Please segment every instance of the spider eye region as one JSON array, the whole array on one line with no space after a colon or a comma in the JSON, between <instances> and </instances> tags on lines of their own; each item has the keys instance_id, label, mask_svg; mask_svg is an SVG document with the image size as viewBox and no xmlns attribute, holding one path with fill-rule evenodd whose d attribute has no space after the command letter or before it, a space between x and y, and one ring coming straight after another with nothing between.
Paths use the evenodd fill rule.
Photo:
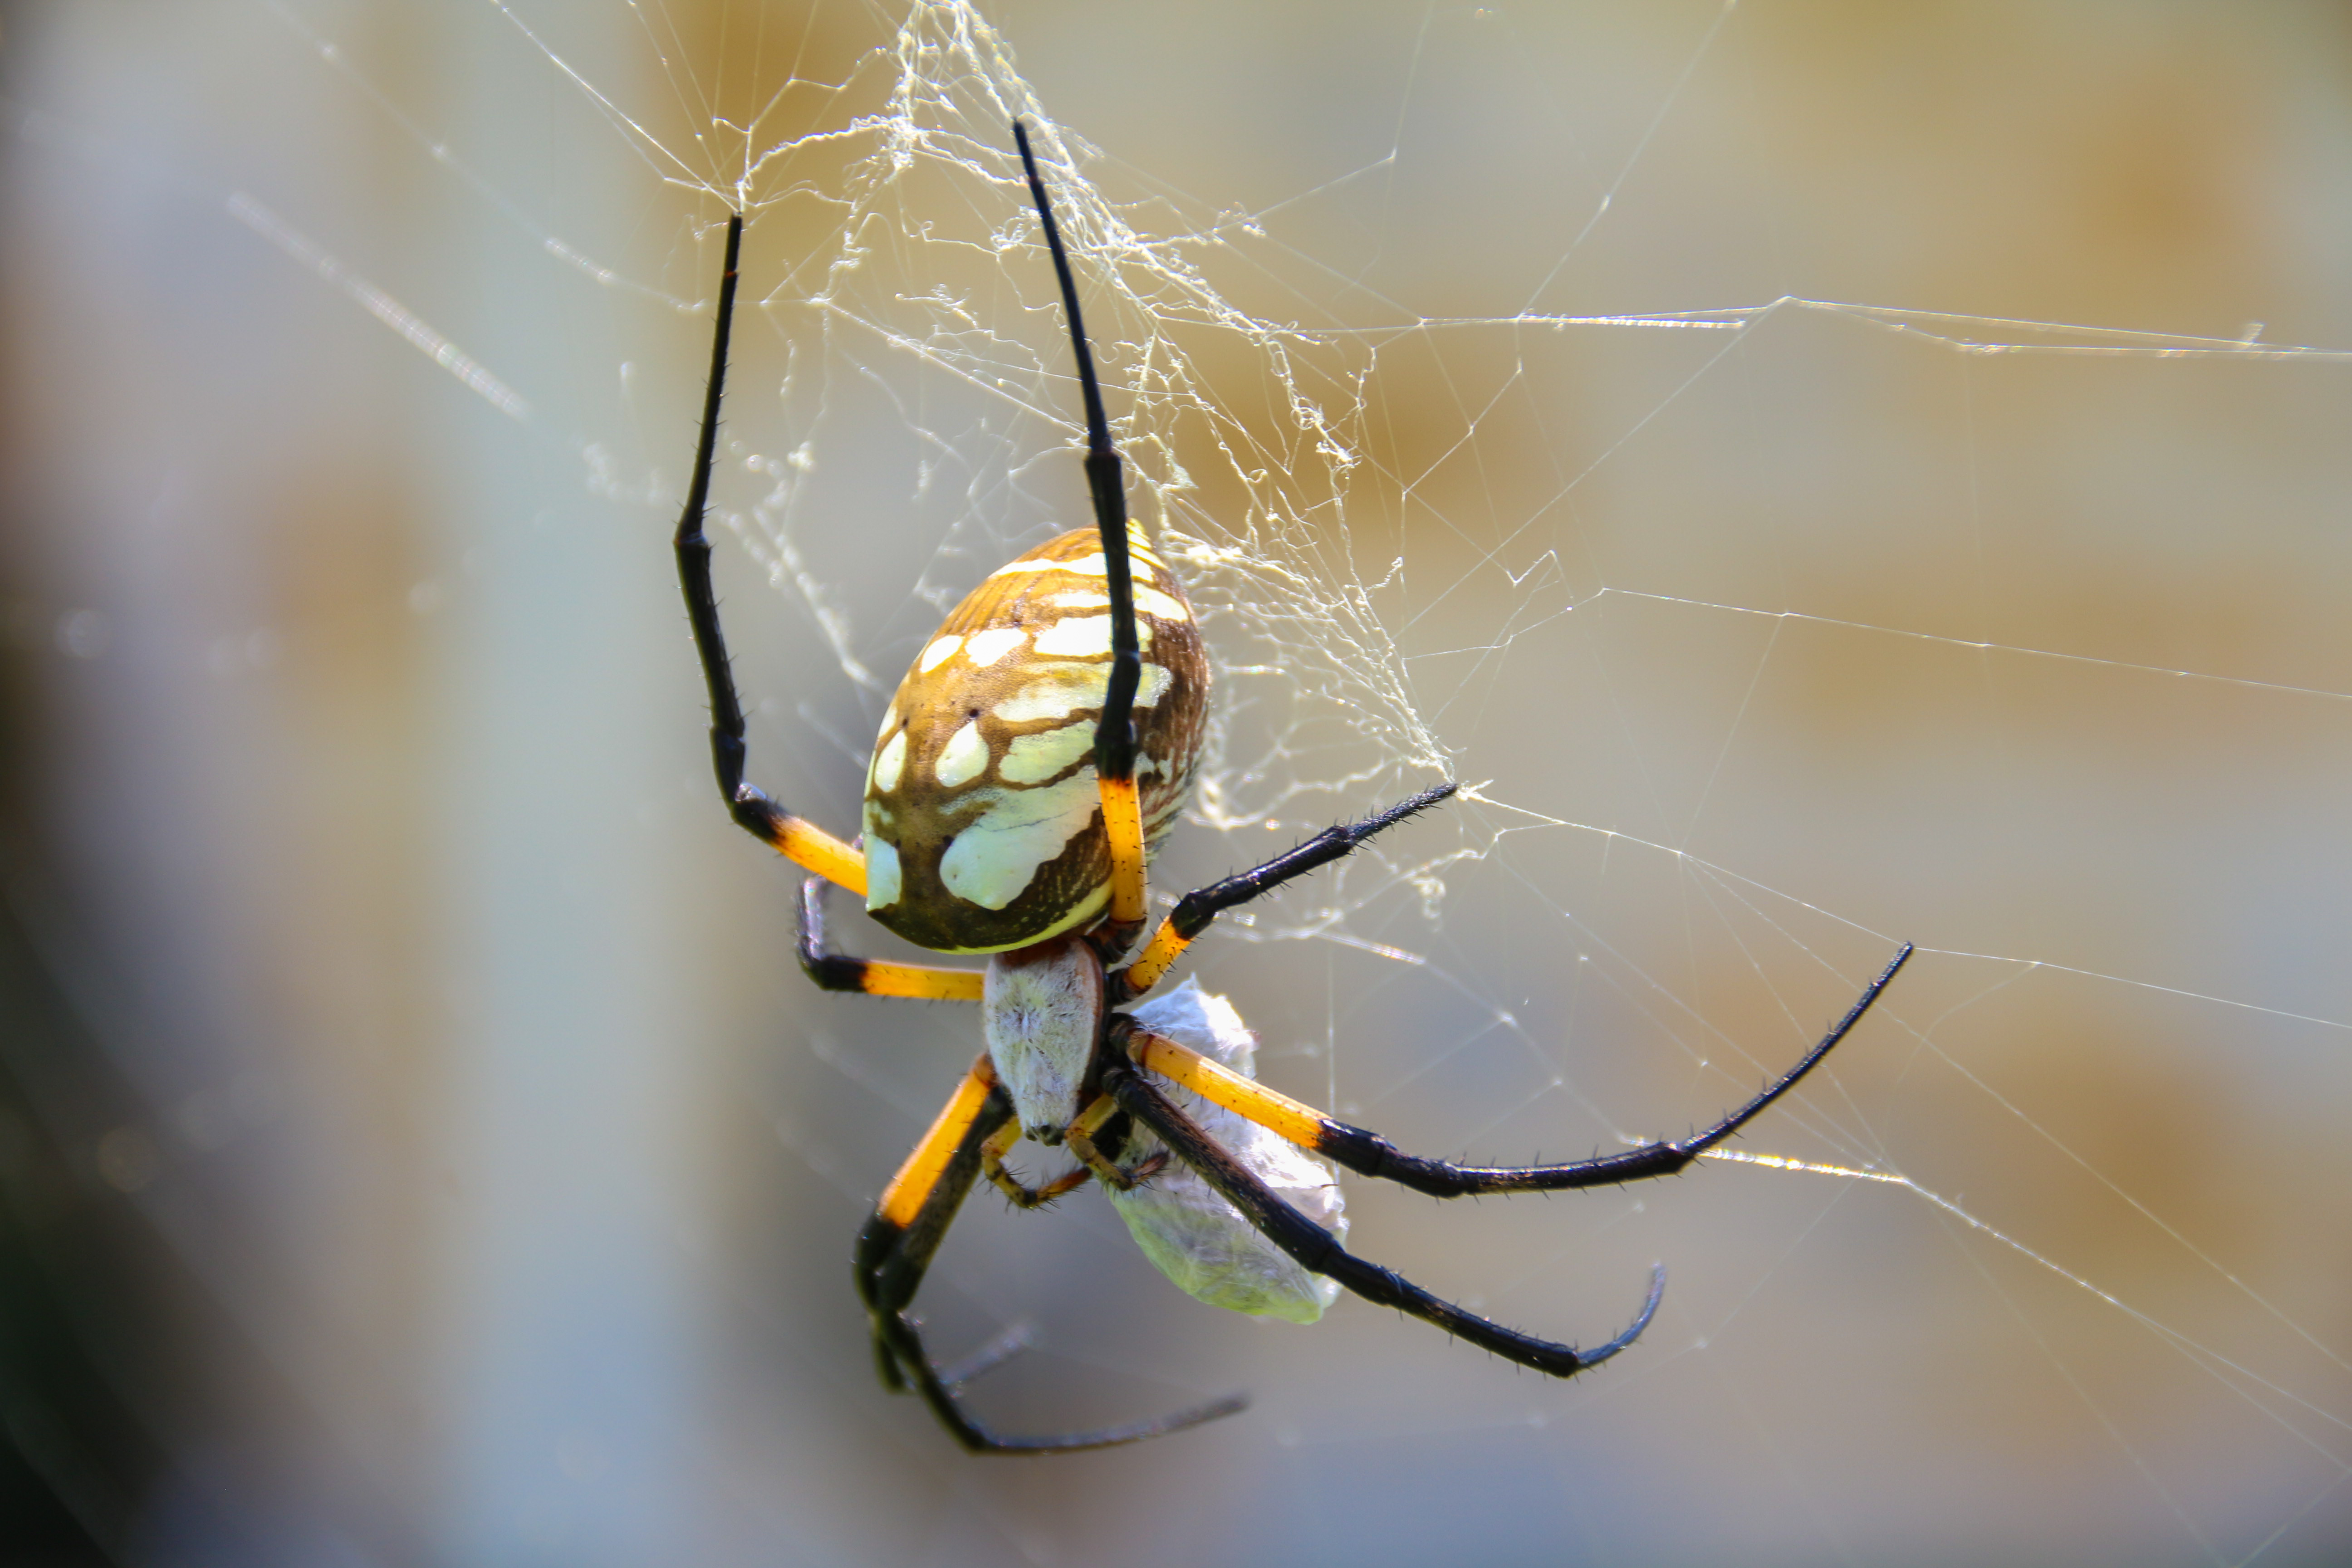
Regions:
<instances>
[{"instance_id":1,"label":"spider eye region","mask_svg":"<svg viewBox=\"0 0 2352 1568\"><path fill-rule=\"evenodd\" d=\"M936 952L1002 952L1091 926L1108 907L1111 865L1092 752L1113 664L1108 585L1098 531L1090 528L1066 532L997 569L962 602L919 652L888 709L868 773L863 816L870 915L898 936ZM1154 851L1184 806L1196 779L1206 720L1210 669L1192 613L1174 574L1133 528L1129 533L1140 672L1133 714L1139 749L1136 769L1147 852Z\"/></svg>"}]
</instances>

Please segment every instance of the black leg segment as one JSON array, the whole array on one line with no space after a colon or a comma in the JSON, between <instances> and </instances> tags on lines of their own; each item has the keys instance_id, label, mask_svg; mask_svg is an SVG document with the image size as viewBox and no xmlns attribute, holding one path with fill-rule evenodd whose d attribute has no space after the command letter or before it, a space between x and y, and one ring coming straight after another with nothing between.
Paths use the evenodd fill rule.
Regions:
<instances>
[{"instance_id":1,"label":"black leg segment","mask_svg":"<svg viewBox=\"0 0 2352 1568\"><path fill-rule=\"evenodd\" d=\"M926 1271L981 1172L983 1142L1013 1117L1012 1106L1000 1087L992 1087L979 1114L963 1131L949 1159L901 1224L877 1206L862 1229L856 1248L856 1277L859 1294L869 1310L877 1369L886 1386L899 1392L913 1389L962 1447L978 1454L1041 1455L1112 1447L1155 1437L1238 1412L1247 1402L1232 1395L1156 1418L1120 1426L1051 1435L1009 1436L995 1433L967 1412L959 1397L961 1385L1016 1353L1022 1344L1003 1338L945 1372L933 1365L922 1342L919 1325L909 1310Z\"/></svg>"},{"instance_id":2,"label":"black leg segment","mask_svg":"<svg viewBox=\"0 0 2352 1568\"><path fill-rule=\"evenodd\" d=\"M1335 826L1257 867L1183 896L1135 961L1113 977L1114 998L1122 1001L1144 992L1158 983L1187 946L1225 910L1251 901L1279 885L1345 857L1370 837L1451 796L1459 786L1450 782L1422 792L1358 822Z\"/></svg>"},{"instance_id":3,"label":"black leg segment","mask_svg":"<svg viewBox=\"0 0 2352 1568\"><path fill-rule=\"evenodd\" d=\"M1649 1324L1663 1297L1664 1270L1654 1269L1646 1301L1635 1321L1612 1339L1588 1351L1524 1334L1444 1301L1393 1272L1348 1253L1336 1239L1274 1193L1132 1068L1119 1064L1104 1073L1104 1089L1239 1210L1253 1226L1306 1269L1329 1277L1362 1298L1410 1313L1512 1362L1559 1377L1571 1376L1612 1356L1633 1342Z\"/></svg>"},{"instance_id":4,"label":"black leg segment","mask_svg":"<svg viewBox=\"0 0 2352 1568\"><path fill-rule=\"evenodd\" d=\"M1074 279L1053 212L1033 155L1025 124L1016 120L1012 130L1055 269L1074 346L1087 427L1088 447L1085 466L1105 556L1112 639L1112 661L1108 691L1097 729L1096 755L1098 778L1123 781L1132 776L1136 745L1131 712L1140 677L1139 646L1135 623L1122 466L1111 440L1102 397L1081 315Z\"/></svg>"},{"instance_id":5,"label":"black leg segment","mask_svg":"<svg viewBox=\"0 0 2352 1568\"><path fill-rule=\"evenodd\" d=\"M1560 1190L1613 1184L1674 1173L1731 1136L1791 1089L1853 1030L1915 951L1907 942L1837 1023L1806 1056L1758 1095L1707 1131L1685 1139L1657 1142L1617 1154L1550 1165L1492 1168L1469 1167L1403 1153L1379 1134L1326 1118L1313 1146L1315 1152L1358 1173L1389 1180L1436 1197Z\"/></svg>"},{"instance_id":6,"label":"black leg segment","mask_svg":"<svg viewBox=\"0 0 2352 1568\"><path fill-rule=\"evenodd\" d=\"M730 213L702 420L688 495L673 541L677 564L711 707L710 740L717 784L723 801L739 826L807 868L862 893L866 885L862 856L812 824L787 812L744 779L747 751L745 720L723 635L711 574L712 548L705 530L737 288L742 226L741 215Z\"/></svg>"}]
</instances>

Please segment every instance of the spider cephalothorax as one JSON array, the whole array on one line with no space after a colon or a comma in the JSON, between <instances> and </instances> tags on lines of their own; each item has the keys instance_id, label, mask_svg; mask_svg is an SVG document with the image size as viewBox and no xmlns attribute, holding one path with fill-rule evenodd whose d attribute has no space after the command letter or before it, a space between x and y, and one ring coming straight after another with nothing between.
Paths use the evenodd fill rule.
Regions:
<instances>
[{"instance_id":1,"label":"spider cephalothorax","mask_svg":"<svg viewBox=\"0 0 2352 1568\"><path fill-rule=\"evenodd\" d=\"M1084 401L1095 527L1062 534L999 568L968 596L921 650L885 715L867 776L861 841L847 844L782 808L744 780L745 725L719 624L704 526L736 286L742 219L730 216L700 442L675 549L712 710L712 749L721 795L737 823L806 869L799 950L804 970L828 990L981 1003L985 1048L882 1194L856 1244L856 1269L885 1384L919 1393L959 1442L976 1452L1045 1453L1120 1444L1189 1426L1242 1408L1234 1397L1127 1426L1034 1437L994 1434L964 1409L960 1390L1000 1354L944 1373L930 1361L909 1308L961 1202L982 1177L1024 1208L1099 1179L1155 1264L1199 1299L1244 1310L1312 1321L1338 1287L1412 1314L1515 1363L1564 1378L1610 1357L1637 1338L1659 1305L1662 1270L1633 1325L1590 1351L1523 1334L1459 1308L1345 1250L1335 1188L1306 1153L1439 1197L1611 1185L1681 1170L1786 1092L1853 1028L1911 952L1906 945L1806 1057L1744 1106L1699 1135L1559 1164L1484 1168L1419 1158L1254 1081L1247 1037L1228 1007L1185 987L1129 1010L1219 913L1322 865L1454 792L1445 783L1182 899L1143 943L1146 861L1181 811L1201 760L1209 665L1180 581L1127 516L1122 477L1081 321L1075 282L1023 125L1013 125L1021 163L1058 279ZM857 891L885 929L933 952L990 955L985 970L866 961L833 952L825 941L824 888ZM1034 1187L1005 1162L1023 1138L1076 1155L1078 1166ZM1171 1089L1197 1098L1193 1113L1169 1098Z\"/></svg>"}]
</instances>

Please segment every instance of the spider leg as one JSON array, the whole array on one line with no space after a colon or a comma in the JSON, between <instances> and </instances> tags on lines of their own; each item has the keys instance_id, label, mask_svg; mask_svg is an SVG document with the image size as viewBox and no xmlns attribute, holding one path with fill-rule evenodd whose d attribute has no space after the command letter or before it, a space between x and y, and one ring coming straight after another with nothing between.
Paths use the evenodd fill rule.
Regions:
<instances>
[{"instance_id":1,"label":"spider leg","mask_svg":"<svg viewBox=\"0 0 2352 1568\"><path fill-rule=\"evenodd\" d=\"M1095 764L1111 868L1111 889L1105 937L1105 951L1122 952L1140 930L1145 918L1145 847L1135 773L1137 744L1132 715L1142 668L1135 614L1122 464L1113 446L1069 263L1031 149L1025 125L1016 119L1012 130L1054 263L1074 346L1087 425L1088 447L1085 466L1104 555L1111 637L1111 661L1108 688L1095 738Z\"/></svg>"},{"instance_id":2,"label":"spider leg","mask_svg":"<svg viewBox=\"0 0 2352 1568\"><path fill-rule=\"evenodd\" d=\"M1154 986L1181 953L1223 910L1250 901L1284 882L1346 856L1363 840L1452 795L1458 786L1451 782L1420 793L1357 823L1335 826L1260 866L1186 895L1160 927L1147 947L1113 982L1116 999L1124 1001Z\"/></svg>"},{"instance_id":3,"label":"spider leg","mask_svg":"<svg viewBox=\"0 0 2352 1568\"><path fill-rule=\"evenodd\" d=\"M1129 1123L1117 1101L1108 1094L1100 1095L1065 1131L1066 1146L1083 1162L1088 1171L1114 1191L1131 1192L1164 1169L1170 1158L1165 1151L1150 1155L1134 1167L1122 1166L1104 1152L1097 1141L1109 1124L1118 1121L1120 1128L1113 1130L1113 1147L1117 1147Z\"/></svg>"},{"instance_id":4,"label":"spider leg","mask_svg":"<svg viewBox=\"0 0 2352 1568\"><path fill-rule=\"evenodd\" d=\"M1613 1355L1633 1342L1648 1325L1663 1298L1664 1269L1655 1268L1644 1305L1633 1323L1611 1340L1588 1351L1524 1334L1443 1300L1389 1269L1350 1254L1331 1236L1275 1194L1131 1068L1115 1064L1104 1073L1104 1089L1231 1203L1256 1230L1307 1270L1328 1276L1363 1298L1410 1313L1512 1362L1559 1377L1571 1376Z\"/></svg>"},{"instance_id":5,"label":"spider leg","mask_svg":"<svg viewBox=\"0 0 2352 1568\"><path fill-rule=\"evenodd\" d=\"M1016 1323L964 1357L937 1371L940 1380L950 1388L959 1388L968 1384L1012 1360L1034 1344L1034 1332L1027 1323Z\"/></svg>"},{"instance_id":6,"label":"spider leg","mask_svg":"<svg viewBox=\"0 0 2352 1568\"><path fill-rule=\"evenodd\" d=\"M908 1308L961 1205L980 1176L984 1140L1013 1119L1012 1110L984 1054L973 1064L942 1111L887 1185L858 1237L856 1251L856 1280L871 1319L877 1368L887 1388L918 1393L957 1442L973 1453L1047 1454L1110 1447L1154 1437L1232 1414L1244 1407L1245 1400L1233 1395L1147 1421L1090 1431L1034 1436L999 1436L972 1417L961 1405L959 1388L1022 1348L1001 1338L974 1356L944 1371L931 1363Z\"/></svg>"},{"instance_id":7,"label":"spider leg","mask_svg":"<svg viewBox=\"0 0 2352 1568\"><path fill-rule=\"evenodd\" d=\"M866 869L862 853L778 805L745 781L746 725L723 635L710 573L712 548L704 531L737 285L742 221L740 214L730 214L706 401L689 489L676 533L675 549L682 586L712 709L711 741L719 789L736 823L795 863L861 895L866 891Z\"/></svg>"},{"instance_id":8,"label":"spider leg","mask_svg":"<svg viewBox=\"0 0 2352 1568\"><path fill-rule=\"evenodd\" d=\"M1355 1173L1391 1181L1435 1197L1583 1188L1672 1174L1732 1135L1789 1090L1848 1035L1909 958L1914 949L1906 943L1831 1030L1798 1063L1742 1106L1703 1132L1681 1140L1654 1142L1621 1153L1552 1164L1516 1167L1471 1167L1403 1153L1379 1134L1339 1121L1308 1106L1233 1072L1212 1059L1136 1026L1122 1016L1113 1022L1113 1037L1137 1064Z\"/></svg>"},{"instance_id":9,"label":"spider leg","mask_svg":"<svg viewBox=\"0 0 2352 1568\"><path fill-rule=\"evenodd\" d=\"M833 952L827 948L823 901L828 883L824 878L813 876L803 883L800 910L798 952L802 968L820 988L874 995L936 1000L977 1002L982 999L984 978L982 971L871 961Z\"/></svg>"},{"instance_id":10,"label":"spider leg","mask_svg":"<svg viewBox=\"0 0 2352 1568\"><path fill-rule=\"evenodd\" d=\"M1082 1165L1034 1189L1022 1181L1005 1163L1005 1157L1021 1138L1022 1130L1017 1121L1009 1118L982 1142L982 1173L1018 1208L1032 1209L1043 1206L1084 1184L1094 1173Z\"/></svg>"}]
</instances>

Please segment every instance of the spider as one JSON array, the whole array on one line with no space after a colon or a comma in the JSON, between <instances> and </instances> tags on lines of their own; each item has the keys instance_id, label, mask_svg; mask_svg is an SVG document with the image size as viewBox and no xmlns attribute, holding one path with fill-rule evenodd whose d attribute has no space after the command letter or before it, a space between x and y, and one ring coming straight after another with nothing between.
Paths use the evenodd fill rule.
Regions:
<instances>
[{"instance_id":1,"label":"spider","mask_svg":"<svg viewBox=\"0 0 2352 1568\"><path fill-rule=\"evenodd\" d=\"M958 1442L974 1453L1037 1454L1108 1447L1187 1428L1243 1408L1235 1395L1129 1426L1047 1435L1000 1435L966 1409L963 1385L1012 1352L1001 1344L953 1368L932 1363L910 1307L961 1204L982 1176L1022 1208L1036 1207L1092 1180L1131 1197L1161 1174L1192 1174L1224 1203L1130 1224L1171 1279L1207 1300L1309 1321L1339 1288L1419 1318L1516 1363L1565 1379L1614 1356L1643 1332L1663 1299L1660 1268L1632 1325L1590 1351L1531 1336L1470 1312L1354 1254L1281 1194L1269 1158L1213 1137L1169 1095L1181 1089L1301 1167L1280 1140L1351 1171L1440 1197L1584 1188L1670 1174L1731 1136L1795 1085L1852 1030L1912 952L1906 944L1818 1045L1745 1105L1700 1134L1570 1163L1489 1169L1418 1157L1284 1095L1118 1009L1152 988L1217 915L1331 861L1454 793L1447 782L1181 899L1146 942L1146 864L1184 805L1201 753L1210 670L1181 584L1130 521L1070 265L1023 123L1012 132L1058 281L1084 404L1094 526L1062 534L997 569L950 615L919 654L885 713L866 781L860 840L844 843L745 783L746 730L714 595L705 525L735 297L742 216L730 215L699 441L674 548L713 717L710 731L719 790L736 823L806 870L798 936L801 965L825 990L980 1004L985 1047L882 1194L856 1243L855 1270L884 1385L918 1394ZM866 961L828 948L822 904L828 884L858 893L882 927L929 951L987 956L985 970ZM1005 1160L1024 1136L1076 1155L1077 1168L1033 1187ZM1170 1254L1242 1259L1260 1287L1237 1292L1230 1270L1181 1277Z\"/></svg>"}]
</instances>

